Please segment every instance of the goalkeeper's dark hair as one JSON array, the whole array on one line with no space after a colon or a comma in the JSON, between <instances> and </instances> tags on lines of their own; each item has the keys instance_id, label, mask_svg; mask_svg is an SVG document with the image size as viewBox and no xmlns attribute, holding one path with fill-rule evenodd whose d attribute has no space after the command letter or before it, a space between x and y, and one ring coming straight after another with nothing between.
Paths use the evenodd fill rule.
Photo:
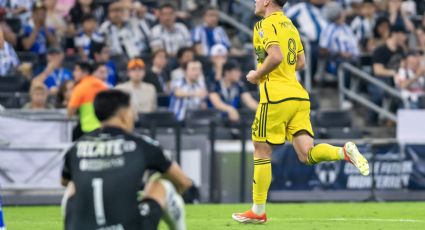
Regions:
<instances>
[{"instance_id":1,"label":"goalkeeper's dark hair","mask_svg":"<svg viewBox=\"0 0 425 230\"><path fill-rule=\"evenodd\" d=\"M275 3L276 4L281 7L283 7L287 2L287 0L273 0Z\"/></svg>"},{"instance_id":2,"label":"goalkeeper's dark hair","mask_svg":"<svg viewBox=\"0 0 425 230\"><path fill-rule=\"evenodd\" d=\"M95 114L99 121L103 122L111 118L116 115L118 111L122 108L126 108L130 107L130 98L129 94L119 90L112 89L112 90L103 91L97 94L94 101L94 106Z\"/></svg>"}]
</instances>

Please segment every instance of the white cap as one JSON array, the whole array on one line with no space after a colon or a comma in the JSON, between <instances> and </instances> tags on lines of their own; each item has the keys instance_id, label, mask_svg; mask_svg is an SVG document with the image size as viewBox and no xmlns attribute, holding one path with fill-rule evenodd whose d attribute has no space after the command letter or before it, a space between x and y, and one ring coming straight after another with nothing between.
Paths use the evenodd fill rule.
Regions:
<instances>
[{"instance_id":1,"label":"white cap","mask_svg":"<svg viewBox=\"0 0 425 230\"><path fill-rule=\"evenodd\" d=\"M223 45L221 44L217 44L212 47L210 52L210 56L227 56L228 52L227 48Z\"/></svg>"}]
</instances>

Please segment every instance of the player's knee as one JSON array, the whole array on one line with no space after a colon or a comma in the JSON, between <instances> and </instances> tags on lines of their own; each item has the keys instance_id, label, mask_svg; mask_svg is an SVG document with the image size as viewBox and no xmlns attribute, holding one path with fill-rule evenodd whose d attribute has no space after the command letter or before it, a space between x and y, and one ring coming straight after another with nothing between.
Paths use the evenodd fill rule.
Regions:
<instances>
[{"instance_id":1,"label":"player's knee","mask_svg":"<svg viewBox=\"0 0 425 230\"><path fill-rule=\"evenodd\" d=\"M269 144L265 143L254 142L255 153L255 157L260 158L271 158L272 153L273 149L272 148Z\"/></svg>"}]
</instances>

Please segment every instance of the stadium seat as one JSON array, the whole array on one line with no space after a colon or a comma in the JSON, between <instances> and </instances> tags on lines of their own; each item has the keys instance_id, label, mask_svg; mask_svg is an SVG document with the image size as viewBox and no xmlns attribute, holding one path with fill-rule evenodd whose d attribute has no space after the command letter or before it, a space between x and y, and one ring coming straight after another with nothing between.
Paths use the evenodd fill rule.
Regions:
<instances>
[{"instance_id":1,"label":"stadium seat","mask_svg":"<svg viewBox=\"0 0 425 230\"><path fill-rule=\"evenodd\" d=\"M0 105L4 106L6 108L20 108L18 99L15 94L16 93L2 93L4 92L0 93Z\"/></svg>"},{"instance_id":2,"label":"stadium seat","mask_svg":"<svg viewBox=\"0 0 425 230\"><path fill-rule=\"evenodd\" d=\"M150 128L151 126L158 127L172 127L178 123L173 113L169 111L155 111L157 112L147 113L140 113L139 115L139 119L138 123L140 123L140 126L146 128Z\"/></svg>"},{"instance_id":3,"label":"stadium seat","mask_svg":"<svg viewBox=\"0 0 425 230\"><path fill-rule=\"evenodd\" d=\"M17 55L21 63L26 62L28 62L32 64L34 68L38 67L38 64L40 64L40 60L38 55L34 53L30 52L17 52Z\"/></svg>"},{"instance_id":4,"label":"stadium seat","mask_svg":"<svg viewBox=\"0 0 425 230\"><path fill-rule=\"evenodd\" d=\"M6 75L8 76L0 77L0 92L17 92L22 91L25 80L22 76L18 75Z\"/></svg>"},{"instance_id":5,"label":"stadium seat","mask_svg":"<svg viewBox=\"0 0 425 230\"><path fill-rule=\"evenodd\" d=\"M318 111L316 115L316 125L320 127L328 128L331 127L351 127L352 121L351 113L348 111L344 111L337 110L333 111Z\"/></svg>"},{"instance_id":6,"label":"stadium seat","mask_svg":"<svg viewBox=\"0 0 425 230\"><path fill-rule=\"evenodd\" d=\"M191 128L203 126L209 126L211 122L215 122L217 124L221 124L222 122L221 114L219 111L210 109L205 109L207 110L190 110L186 112L186 117L185 121L186 127Z\"/></svg>"},{"instance_id":7,"label":"stadium seat","mask_svg":"<svg viewBox=\"0 0 425 230\"><path fill-rule=\"evenodd\" d=\"M69 55L65 56L63 63L63 67L64 67L69 70L72 71L74 68L76 63L81 59L79 55L75 54L77 55Z\"/></svg>"},{"instance_id":8,"label":"stadium seat","mask_svg":"<svg viewBox=\"0 0 425 230\"><path fill-rule=\"evenodd\" d=\"M170 97L168 95L164 94L159 94L157 97L158 108L159 107L168 108L170 103Z\"/></svg>"},{"instance_id":9,"label":"stadium seat","mask_svg":"<svg viewBox=\"0 0 425 230\"><path fill-rule=\"evenodd\" d=\"M362 138L362 131L358 129L354 128L345 127L343 128L322 128L318 130L317 134L317 138L322 139L358 139Z\"/></svg>"}]
</instances>

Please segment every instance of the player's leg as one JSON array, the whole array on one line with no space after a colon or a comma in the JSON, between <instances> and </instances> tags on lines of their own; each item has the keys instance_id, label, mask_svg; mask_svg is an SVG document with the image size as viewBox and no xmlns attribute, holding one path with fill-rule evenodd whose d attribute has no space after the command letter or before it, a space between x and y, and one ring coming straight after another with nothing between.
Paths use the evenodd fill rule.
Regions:
<instances>
[{"instance_id":1,"label":"player's leg","mask_svg":"<svg viewBox=\"0 0 425 230\"><path fill-rule=\"evenodd\" d=\"M270 186L272 177L271 158L273 149L271 144L283 144L285 141L285 127L286 119L291 116L289 112L284 113L282 105L270 104L261 104L258 108L252 128L252 139L254 143L254 164L253 187L253 205L251 209L243 213L236 213L232 215L233 219L239 222L246 223L264 223L267 219L265 214L266 210L265 209L268 191Z\"/></svg>"},{"instance_id":2,"label":"player's leg","mask_svg":"<svg viewBox=\"0 0 425 230\"><path fill-rule=\"evenodd\" d=\"M231 217L235 220L242 223L263 223L267 221L265 210L268 192L271 182L272 177L271 160L272 150L272 146L266 143L254 142L254 164L253 187L253 205L251 209L243 213L234 213Z\"/></svg>"},{"instance_id":3,"label":"player's leg","mask_svg":"<svg viewBox=\"0 0 425 230\"><path fill-rule=\"evenodd\" d=\"M143 197L142 201L139 206L142 217L142 223L144 227L143 229L157 229L160 219L163 218L169 226L170 229L177 230L182 230L186 229L185 217L184 202L181 196L175 189L174 185L167 180L158 178L150 180L147 184L145 188Z\"/></svg>"},{"instance_id":4,"label":"player's leg","mask_svg":"<svg viewBox=\"0 0 425 230\"><path fill-rule=\"evenodd\" d=\"M310 102L300 102L300 109L288 125L288 135L290 140L292 140L294 148L300 161L303 163L310 165L316 164L321 162L332 161L345 160L355 165L363 175L369 175L369 166L366 159L358 150L355 144L351 142L347 142L343 147L338 147L324 143L314 146L313 131L312 131L309 113L310 113Z\"/></svg>"}]
</instances>

